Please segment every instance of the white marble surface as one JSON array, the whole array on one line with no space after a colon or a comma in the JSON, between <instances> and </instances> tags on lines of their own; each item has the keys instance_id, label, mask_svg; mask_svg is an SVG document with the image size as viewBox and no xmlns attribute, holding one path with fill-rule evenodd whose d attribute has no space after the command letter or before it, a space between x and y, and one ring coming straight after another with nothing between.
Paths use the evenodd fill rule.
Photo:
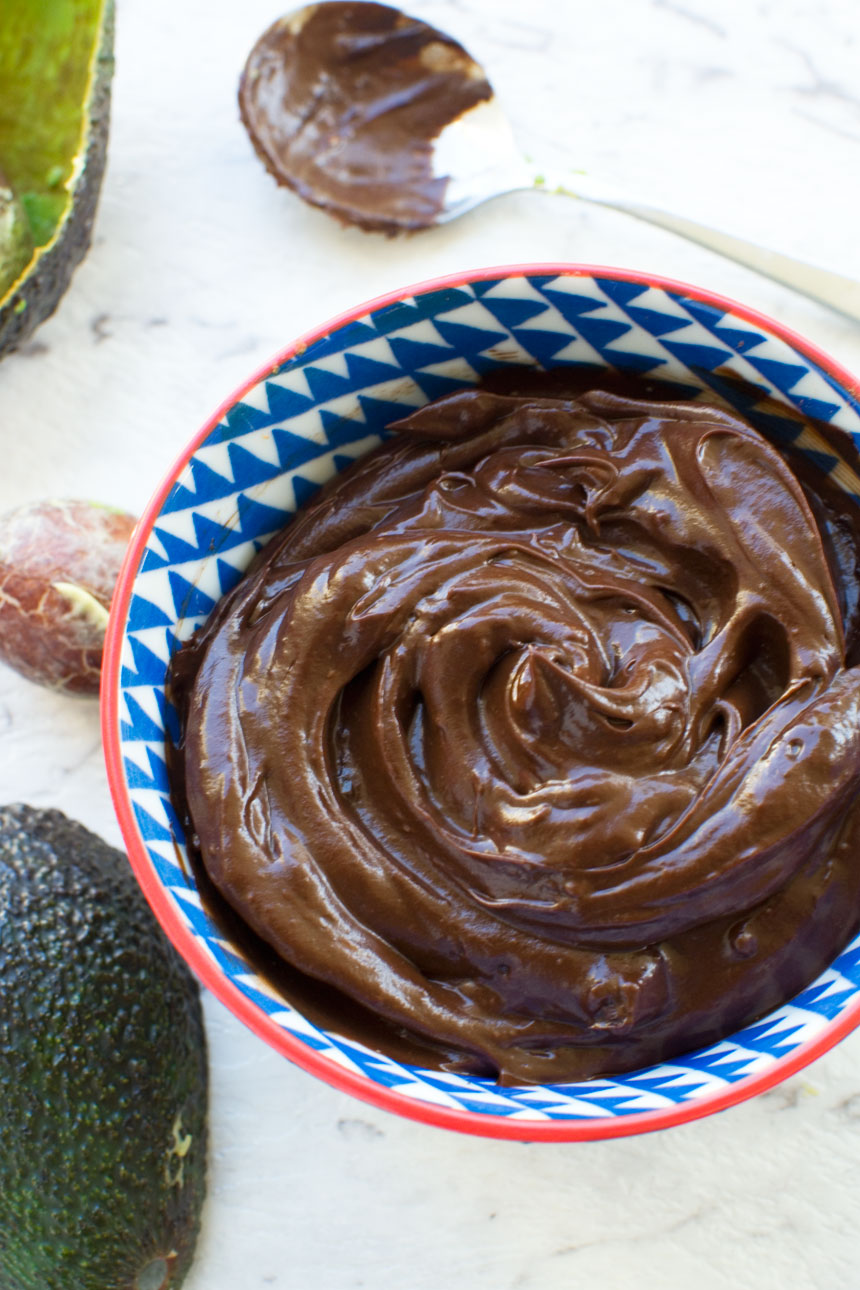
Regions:
<instances>
[{"instance_id":1,"label":"white marble surface","mask_svg":"<svg viewBox=\"0 0 860 1290\"><path fill-rule=\"evenodd\" d=\"M429 1290L466 1284L477 1290L571 1290L594 1285L619 1290L855 1290L860 1283L860 1033L773 1093L717 1117L640 1139L570 1146L501 1144L449 1134L396 1119L334 1092L274 1054L207 997L213 1080L211 1194L190 1290ZM0 368L0 419L4 449L0 507L46 495L88 496L139 510L191 433L232 388L292 337L362 299L445 271L530 260L576 260L653 270L722 291L776 316L860 372L860 327L695 247L620 215L533 193L504 198L448 228L394 243L344 229L276 187L256 161L236 117L235 86L244 57L259 32L283 10L276 0L120 0L111 156L93 249L56 317ZM782 249L860 274L857 228L860 162L860 10L856 0L412 0L411 12L448 28L486 63L526 152L550 165L584 168ZM95 705L52 697L1 671L2 797L58 806L119 843L105 781Z\"/></svg>"}]
</instances>

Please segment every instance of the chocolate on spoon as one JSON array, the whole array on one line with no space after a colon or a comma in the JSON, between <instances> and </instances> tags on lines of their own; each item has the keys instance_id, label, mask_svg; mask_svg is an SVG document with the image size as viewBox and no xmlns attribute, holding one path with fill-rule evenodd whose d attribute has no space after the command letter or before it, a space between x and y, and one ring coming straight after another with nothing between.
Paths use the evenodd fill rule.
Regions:
<instances>
[{"instance_id":1,"label":"chocolate on spoon","mask_svg":"<svg viewBox=\"0 0 860 1290\"><path fill-rule=\"evenodd\" d=\"M494 97L482 69L456 41L424 23L382 4L340 2L309 5L279 20L263 34L249 56L240 84L239 101L242 118L260 157L278 182L292 186L303 198L347 222L387 233L422 229L442 221L449 179L434 168L435 149L445 129Z\"/></svg>"},{"instance_id":2,"label":"chocolate on spoon","mask_svg":"<svg viewBox=\"0 0 860 1290\"><path fill-rule=\"evenodd\" d=\"M332 0L299 8L270 26L251 51L240 82L240 113L256 150L275 179L344 222L390 234L423 229L452 220L490 198L519 189L540 189L578 198L623 211L677 233L860 321L860 282L626 196L587 175L571 173L559 178L539 174L523 157L482 67L449 35L386 4Z\"/></svg>"}]
</instances>

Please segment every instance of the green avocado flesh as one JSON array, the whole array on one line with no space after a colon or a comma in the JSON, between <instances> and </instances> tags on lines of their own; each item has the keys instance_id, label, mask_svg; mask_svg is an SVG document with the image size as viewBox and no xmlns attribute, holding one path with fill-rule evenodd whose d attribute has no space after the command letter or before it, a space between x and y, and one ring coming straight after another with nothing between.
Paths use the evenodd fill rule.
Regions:
<instances>
[{"instance_id":1,"label":"green avocado flesh","mask_svg":"<svg viewBox=\"0 0 860 1290\"><path fill-rule=\"evenodd\" d=\"M113 0L2 0L0 31L0 354L15 346L55 309L88 245L106 154L113 37Z\"/></svg>"},{"instance_id":2,"label":"green avocado flesh","mask_svg":"<svg viewBox=\"0 0 860 1290\"><path fill-rule=\"evenodd\" d=\"M205 1186L207 1135L207 1058L198 987L154 919L123 855L60 813L19 806L0 808L0 1288L12 1290L174 1290L182 1283L193 1256Z\"/></svg>"},{"instance_id":3,"label":"green avocado flesh","mask_svg":"<svg viewBox=\"0 0 860 1290\"><path fill-rule=\"evenodd\" d=\"M8 184L4 175L0 171L0 249L0 297L15 282L32 257L34 247L31 228L23 208Z\"/></svg>"}]
</instances>

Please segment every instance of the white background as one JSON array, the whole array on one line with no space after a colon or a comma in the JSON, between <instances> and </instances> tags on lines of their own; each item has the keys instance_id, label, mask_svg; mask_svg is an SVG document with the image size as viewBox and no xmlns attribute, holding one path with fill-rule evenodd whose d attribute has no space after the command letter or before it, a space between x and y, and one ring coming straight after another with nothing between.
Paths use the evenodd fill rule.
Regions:
<instances>
[{"instance_id":1,"label":"white background","mask_svg":"<svg viewBox=\"0 0 860 1290\"><path fill-rule=\"evenodd\" d=\"M444 272L528 260L574 260L647 269L721 291L783 320L855 371L860 371L860 327L699 249L621 215L536 193L508 196L441 230L394 242L342 228L276 186L256 160L236 116L235 88L246 54L260 32L283 11L275 0L118 0L117 70L109 165L93 248L56 317L0 366L1 507L48 495L89 497L140 511L173 458L218 402L291 338L365 298ZM213 1080L211 1194L189 1290L429 1290L467 1285L473 1290L688 1290L855 1290L860 1284L860 1033L776 1091L715 1118L639 1139L571 1146L499 1144L424 1128L370 1109L289 1066L207 997ZM525 151L550 166L581 168L782 249L860 274L857 228L860 193L860 6L849 0L413 0L410 11L453 32L487 67ZM0 669L0 797L60 807L119 844L104 774L95 704L51 696Z\"/></svg>"}]
</instances>

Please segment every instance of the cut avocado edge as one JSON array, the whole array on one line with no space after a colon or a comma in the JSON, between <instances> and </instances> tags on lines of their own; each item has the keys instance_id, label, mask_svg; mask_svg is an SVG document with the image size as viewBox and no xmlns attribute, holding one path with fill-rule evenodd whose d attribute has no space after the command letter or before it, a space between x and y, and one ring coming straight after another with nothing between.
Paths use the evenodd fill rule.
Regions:
<instances>
[{"instance_id":1,"label":"cut avocado edge","mask_svg":"<svg viewBox=\"0 0 860 1290\"><path fill-rule=\"evenodd\" d=\"M46 7L42 0L3 0L4 15L0 49L0 83L4 84L0 112L0 168L14 197L14 209L7 219L12 232L0 247L0 356L18 346L55 310L88 247L106 161L114 42L114 0L54 0Z\"/></svg>"}]
</instances>

